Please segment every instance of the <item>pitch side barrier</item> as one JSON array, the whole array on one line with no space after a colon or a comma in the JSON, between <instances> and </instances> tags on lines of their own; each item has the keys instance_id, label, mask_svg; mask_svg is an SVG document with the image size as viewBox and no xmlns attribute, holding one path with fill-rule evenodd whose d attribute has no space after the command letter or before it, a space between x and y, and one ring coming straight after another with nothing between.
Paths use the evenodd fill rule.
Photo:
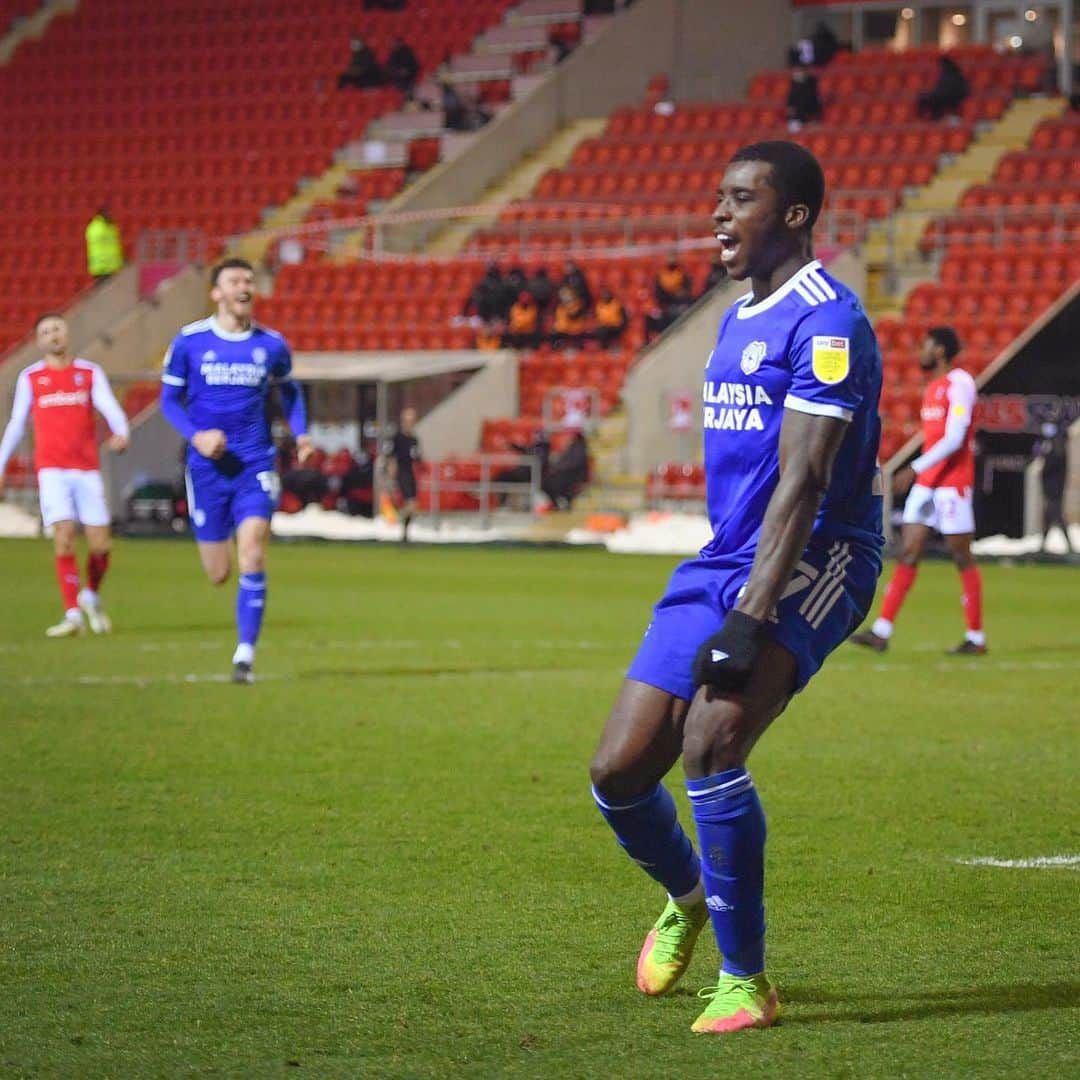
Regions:
<instances>
[{"instance_id":1,"label":"pitch side barrier","mask_svg":"<svg viewBox=\"0 0 1080 1080\"><path fill-rule=\"evenodd\" d=\"M639 208L621 202L520 202L501 207L478 205L327 219L256 231L224 239L230 248L246 240L261 239L278 245L279 258L286 240L299 245L302 250L324 252L333 257L342 237L362 230L365 240L360 257L383 261L488 261L501 258L527 259L600 257L615 258L668 253L674 245L681 250L710 249L716 245L710 233L710 214L635 213ZM449 257L394 250L388 234L395 228L424 223L444 223L448 226L462 220L473 220L481 231L474 246ZM819 245L844 248L865 241L870 220L855 210L838 207L825 209L815 231ZM883 193L875 191L834 192L834 197L869 198Z\"/></svg>"},{"instance_id":2,"label":"pitch side barrier","mask_svg":"<svg viewBox=\"0 0 1080 1080\"><path fill-rule=\"evenodd\" d=\"M535 455L512 453L485 453L465 459L448 459L431 464L427 477L419 480L419 511L427 514L436 526L443 516L450 514L478 514L482 528L490 527L493 513L501 509L511 509L536 514L542 496L540 461ZM529 479L521 481L499 480L500 473L523 466L529 467Z\"/></svg>"}]
</instances>

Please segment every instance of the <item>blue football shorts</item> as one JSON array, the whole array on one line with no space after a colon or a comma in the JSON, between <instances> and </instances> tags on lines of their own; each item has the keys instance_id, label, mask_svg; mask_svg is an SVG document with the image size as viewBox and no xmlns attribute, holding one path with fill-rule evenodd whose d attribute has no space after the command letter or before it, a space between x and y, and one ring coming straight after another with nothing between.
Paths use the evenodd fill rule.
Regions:
<instances>
[{"instance_id":1,"label":"blue football shorts","mask_svg":"<svg viewBox=\"0 0 1080 1080\"><path fill-rule=\"evenodd\" d=\"M217 462L204 459L189 462L185 475L189 515L195 538L199 542L212 542L228 540L242 521L250 517L271 519L280 497L280 479L269 460L259 464L244 463L227 454Z\"/></svg>"},{"instance_id":2,"label":"blue football shorts","mask_svg":"<svg viewBox=\"0 0 1080 1080\"><path fill-rule=\"evenodd\" d=\"M773 616L766 625L766 633L795 657L798 667L795 691L802 690L822 665L826 657L866 618L872 604L882 561L876 550L844 540L812 542L803 554ZM684 700L692 700L695 690L691 667L701 643L720 629L728 611L734 607L750 576L751 563L698 558L682 563L674 573L662 598L655 606L653 618L626 676L656 687Z\"/></svg>"}]
</instances>

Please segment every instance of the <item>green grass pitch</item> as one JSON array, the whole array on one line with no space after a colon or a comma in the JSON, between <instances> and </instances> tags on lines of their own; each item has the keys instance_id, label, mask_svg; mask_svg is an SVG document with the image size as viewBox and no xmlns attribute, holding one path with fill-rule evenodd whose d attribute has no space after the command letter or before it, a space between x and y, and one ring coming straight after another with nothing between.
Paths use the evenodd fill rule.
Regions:
<instances>
[{"instance_id":1,"label":"green grass pitch","mask_svg":"<svg viewBox=\"0 0 1080 1080\"><path fill-rule=\"evenodd\" d=\"M1074 870L959 865L955 859L1076 854L1080 677L1075 570L1033 566L984 568L990 656L956 661L941 654L961 637L958 581L946 564L924 565L890 653L880 658L845 645L758 746L751 763L771 823L768 856L769 965L786 1010L775 1029L704 1040L688 1033L699 1005L693 994L715 976L716 948L705 934L683 988L666 1000L644 1000L632 984L637 948L663 903L659 890L623 857L589 800L587 764L609 705L674 560L592 552L279 545L272 551L269 608L256 687L223 684L232 648L233 589L214 590L201 579L191 544L120 542L105 592L117 629L111 638L47 641L41 632L59 613L46 542L0 543L0 1076L683 1077L734 1075L865 1077L1067 1076L1077 1070L1080 875Z\"/></svg>"}]
</instances>

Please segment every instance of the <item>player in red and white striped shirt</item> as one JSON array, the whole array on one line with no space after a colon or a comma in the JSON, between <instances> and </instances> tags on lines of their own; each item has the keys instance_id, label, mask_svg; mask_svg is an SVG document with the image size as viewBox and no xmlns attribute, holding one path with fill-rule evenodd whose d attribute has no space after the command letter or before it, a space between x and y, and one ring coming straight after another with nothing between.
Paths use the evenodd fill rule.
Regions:
<instances>
[{"instance_id":1,"label":"player in red and white striped shirt","mask_svg":"<svg viewBox=\"0 0 1080 1080\"><path fill-rule=\"evenodd\" d=\"M41 509L44 525L53 528L56 571L65 609L64 618L45 632L49 637L67 637L84 631L84 613L94 633L107 633L112 626L101 605L98 592L108 566L111 543L110 516L100 472L93 410L101 412L112 432L107 444L119 453L128 447L129 430L126 416L114 396L104 373L97 365L68 354L68 324L57 314L40 316L34 331L45 358L22 371L17 378L12 414L0 444L0 494L6 465L25 432L27 423L32 418ZM87 586L81 590L75 548L77 524L84 526L88 547Z\"/></svg>"},{"instance_id":2,"label":"player in red and white striped shirt","mask_svg":"<svg viewBox=\"0 0 1080 1080\"><path fill-rule=\"evenodd\" d=\"M960 575L966 632L963 641L950 653L977 656L986 653L986 639L982 623L982 585L980 572L970 551L975 529L972 494L975 472L973 416L977 397L977 386L969 373L951 366L961 347L954 329L946 326L929 329L919 364L930 377L924 393L920 414L923 430L923 453L894 477L894 487L900 491L910 486L902 517L902 553L883 597L881 614L870 629L851 636L851 642L882 652L887 648L899 610L915 579L918 563L933 530L941 533Z\"/></svg>"}]
</instances>

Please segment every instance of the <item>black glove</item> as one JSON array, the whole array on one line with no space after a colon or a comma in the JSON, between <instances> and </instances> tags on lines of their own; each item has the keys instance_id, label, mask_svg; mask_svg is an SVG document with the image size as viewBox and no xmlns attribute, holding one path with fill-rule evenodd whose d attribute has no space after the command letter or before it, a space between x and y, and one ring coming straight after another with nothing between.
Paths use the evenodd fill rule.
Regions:
<instances>
[{"instance_id":1,"label":"black glove","mask_svg":"<svg viewBox=\"0 0 1080 1080\"><path fill-rule=\"evenodd\" d=\"M764 626L762 622L740 611L732 610L727 614L722 628L700 646L693 664L693 677L696 686L710 686L721 692L738 692L745 687L759 650Z\"/></svg>"}]
</instances>

